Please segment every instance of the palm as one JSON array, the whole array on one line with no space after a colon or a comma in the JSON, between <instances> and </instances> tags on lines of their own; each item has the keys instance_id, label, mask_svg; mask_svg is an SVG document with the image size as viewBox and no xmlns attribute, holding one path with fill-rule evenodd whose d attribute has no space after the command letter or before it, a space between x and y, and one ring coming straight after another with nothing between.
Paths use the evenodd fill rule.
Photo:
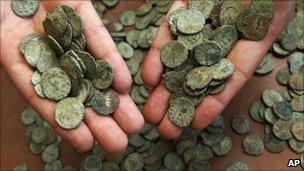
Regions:
<instances>
[{"instance_id":1,"label":"palm","mask_svg":"<svg viewBox=\"0 0 304 171\"><path fill-rule=\"evenodd\" d=\"M276 39L287 24L292 15L296 1L275 1L275 5L276 9L267 34L261 41L256 41L240 40L230 53L228 57L235 65L236 70L233 76L232 76L224 90L218 95L208 95L196 109L195 118L191 125L193 129L201 130L211 123L222 111L229 102L243 86L251 75L252 75L255 69L263 58L274 41ZM170 94L161 81L161 76L164 68L160 59L160 49L168 42L173 39L166 21L161 25L151 49L143 64L142 75L143 81L150 86L156 87L149 98L144 108L143 113L146 120L151 123L159 125L158 128L159 134L168 139L173 139L179 136L182 131L182 129L170 122L167 111L169 104L169 98ZM169 13L185 5L182 1L176 1L173 5Z\"/></svg>"},{"instance_id":2,"label":"palm","mask_svg":"<svg viewBox=\"0 0 304 171\"><path fill-rule=\"evenodd\" d=\"M89 1L76 1L70 2L64 1L41 1L39 9L35 15L27 20L16 16L10 8L10 1L1 1L1 64L13 83L21 92L25 96L28 101L54 129L61 136L75 147L78 151L83 152L91 149L94 144L94 137L108 152L113 152L122 151L128 144L127 134L132 134L136 133L140 130L144 123L143 118L130 97L126 94L131 84L131 77L123 60L117 51L115 45L107 31L103 26L102 23L92 5ZM28 34L34 32L44 34L42 23L47 12L51 10L59 4L67 4L74 8L81 17L84 23L84 33L87 39L87 47L91 54L97 58L107 60L113 66L115 73L114 83L113 85L116 90L120 92L120 103L116 112L110 117L106 117L98 115L91 109L86 109L84 122L80 124L80 126L73 130L65 130L60 128L56 123L54 119L55 102L40 98L36 94L31 84L30 79L33 73L33 69L26 63L19 51L18 45L23 37Z\"/></svg>"}]
</instances>

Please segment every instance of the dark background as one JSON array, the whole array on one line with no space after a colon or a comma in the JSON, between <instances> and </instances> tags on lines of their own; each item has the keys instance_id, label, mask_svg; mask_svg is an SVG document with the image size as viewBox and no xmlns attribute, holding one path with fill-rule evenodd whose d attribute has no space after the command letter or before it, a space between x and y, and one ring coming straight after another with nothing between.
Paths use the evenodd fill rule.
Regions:
<instances>
[{"instance_id":1,"label":"dark background","mask_svg":"<svg viewBox=\"0 0 304 171\"><path fill-rule=\"evenodd\" d=\"M222 157L214 157L211 161L212 170L225 170L229 164L238 160L241 160L245 162L250 166L251 170L292 170L286 166L289 158L299 158L299 155L291 151L290 148L286 148L281 154L270 154L267 150L259 157L250 156L243 153L242 148L242 142L244 135L239 135L232 131L230 125L231 117L236 114L240 114L249 115L249 106L260 98L261 92L265 89L273 88L274 89L285 89L275 81L275 76L279 69L285 67L286 65L285 59L276 58L276 68L268 76L254 76L249 80L245 86L232 101L227 107L223 113L226 123L226 134L232 138L233 147L228 156ZM1 68L1 115L0 113L1 121L1 170L11 170L15 165L25 163L27 164L30 170L39 170L43 169L43 163L40 156L36 156L31 153L24 137L25 127L22 123L20 117L21 113L28 105L25 99L16 89L12 84L3 70ZM79 168L81 161L89 154L78 155L68 143L63 142L60 147L61 147L60 156L64 166L70 165ZM143 1L127 1L121 0L117 7L106 14L112 20L118 21L119 17L123 10L127 9L131 9L135 10ZM262 137L264 137L264 128L263 124L258 123L251 121L251 128L250 132L258 134ZM295 170L302 170L298 166Z\"/></svg>"}]
</instances>

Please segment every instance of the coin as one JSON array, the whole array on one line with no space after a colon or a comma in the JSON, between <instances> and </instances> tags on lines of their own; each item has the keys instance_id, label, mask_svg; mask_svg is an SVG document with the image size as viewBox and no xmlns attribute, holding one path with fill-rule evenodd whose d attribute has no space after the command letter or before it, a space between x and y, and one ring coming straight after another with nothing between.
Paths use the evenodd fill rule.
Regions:
<instances>
[{"instance_id":1,"label":"coin","mask_svg":"<svg viewBox=\"0 0 304 171\"><path fill-rule=\"evenodd\" d=\"M222 57L222 50L221 48L216 42L212 41L206 41L194 47L194 57L197 62L202 65L207 66L213 65L218 62L219 62Z\"/></svg>"},{"instance_id":2,"label":"coin","mask_svg":"<svg viewBox=\"0 0 304 171\"><path fill-rule=\"evenodd\" d=\"M282 69L277 73L276 78L279 84L283 85L287 85L288 84L288 80L290 76L290 74L288 68L284 68Z\"/></svg>"},{"instance_id":3,"label":"coin","mask_svg":"<svg viewBox=\"0 0 304 171\"><path fill-rule=\"evenodd\" d=\"M230 151L232 147L232 141L230 137L225 137L223 138L216 144L212 146L212 149L216 155L221 156L228 155L228 154Z\"/></svg>"},{"instance_id":4,"label":"coin","mask_svg":"<svg viewBox=\"0 0 304 171\"><path fill-rule=\"evenodd\" d=\"M186 85L190 88L194 90L197 89L202 89L208 85L211 81L213 77L213 73L212 69L202 66L204 67L198 67L190 71L186 76Z\"/></svg>"},{"instance_id":5,"label":"coin","mask_svg":"<svg viewBox=\"0 0 304 171\"><path fill-rule=\"evenodd\" d=\"M84 117L85 109L83 105L78 99L74 98L65 98L57 103L56 105L55 112L55 119L58 124L63 128L68 129L73 129L80 125Z\"/></svg>"},{"instance_id":6,"label":"coin","mask_svg":"<svg viewBox=\"0 0 304 171\"><path fill-rule=\"evenodd\" d=\"M221 25L235 25L236 20L237 22L237 18L244 10L244 8L240 0L235 0L233 1L224 1L221 7L220 17L220 21Z\"/></svg>"},{"instance_id":7,"label":"coin","mask_svg":"<svg viewBox=\"0 0 304 171\"><path fill-rule=\"evenodd\" d=\"M169 116L170 121L177 125L181 127L184 127L190 125L190 124L193 119L195 111L194 105L188 100L184 98L176 98L172 103L171 101L170 106L168 110Z\"/></svg>"},{"instance_id":8,"label":"coin","mask_svg":"<svg viewBox=\"0 0 304 171\"><path fill-rule=\"evenodd\" d=\"M272 57L272 54L268 53L264 58L258 67L255 71L256 74L267 74L271 72L274 68L275 64L274 60L270 57Z\"/></svg>"},{"instance_id":9,"label":"coin","mask_svg":"<svg viewBox=\"0 0 304 171\"><path fill-rule=\"evenodd\" d=\"M229 77L233 74L235 69L234 70L234 65L229 59L223 58L225 59L222 59L216 64L212 66L213 75L213 79L220 80L221 80L225 79Z\"/></svg>"},{"instance_id":10,"label":"coin","mask_svg":"<svg viewBox=\"0 0 304 171\"><path fill-rule=\"evenodd\" d=\"M262 96L263 101L267 106L271 107L276 103L274 102L283 101L283 98L280 93L275 90L264 90Z\"/></svg>"},{"instance_id":11,"label":"coin","mask_svg":"<svg viewBox=\"0 0 304 171\"><path fill-rule=\"evenodd\" d=\"M134 50L128 43L124 42L120 42L117 46L119 52L122 56L123 58L128 59L133 57L134 55Z\"/></svg>"},{"instance_id":12,"label":"coin","mask_svg":"<svg viewBox=\"0 0 304 171\"><path fill-rule=\"evenodd\" d=\"M23 111L21 115L21 119L24 125L30 125L35 122L35 118L37 115L37 113L33 108L29 107L27 108Z\"/></svg>"},{"instance_id":13,"label":"coin","mask_svg":"<svg viewBox=\"0 0 304 171\"><path fill-rule=\"evenodd\" d=\"M281 139L282 140L287 140L291 138L292 136L291 130L292 124L290 121L285 121L281 119L278 120L278 121L274 123L273 128L273 132L277 138Z\"/></svg>"},{"instance_id":14,"label":"coin","mask_svg":"<svg viewBox=\"0 0 304 171\"><path fill-rule=\"evenodd\" d=\"M249 132L250 128L250 122L248 118L244 115L236 115L234 116L233 117L232 123L232 127L237 133L242 134L244 134L248 132Z\"/></svg>"},{"instance_id":15,"label":"coin","mask_svg":"<svg viewBox=\"0 0 304 171\"><path fill-rule=\"evenodd\" d=\"M181 43L176 41L171 41L164 45L164 46L161 51L161 59L164 64L165 65L170 68L174 68L180 65L184 62L185 62L188 56L188 51L185 46Z\"/></svg>"},{"instance_id":16,"label":"coin","mask_svg":"<svg viewBox=\"0 0 304 171\"><path fill-rule=\"evenodd\" d=\"M13 171L28 171L27 165L25 164L22 164L14 166Z\"/></svg>"},{"instance_id":17,"label":"coin","mask_svg":"<svg viewBox=\"0 0 304 171\"><path fill-rule=\"evenodd\" d=\"M122 164L122 165L124 169L124 170L129 171L138 171L142 170L144 166L144 162L143 159L139 153L133 153L131 154L127 157L125 159Z\"/></svg>"},{"instance_id":18,"label":"coin","mask_svg":"<svg viewBox=\"0 0 304 171\"><path fill-rule=\"evenodd\" d=\"M263 117L262 119L259 113L259 110L263 104L263 103L262 101L258 101L256 102L255 102L251 105L250 110L250 115L253 120L259 122L263 122Z\"/></svg>"},{"instance_id":19,"label":"coin","mask_svg":"<svg viewBox=\"0 0 304 171\"><path fill-rule=\"evenodd\" d=\"M292 106L287 102L283 101L278 101L280 102L275 102L273 108L275 114L280 118L284 120L290 120L293 114Z\"/></svg>"},{"instance_id":20,"label":"coin","mask_svg":"<svg viewBox=\"0 0 304 171\"><path fill-rule=\"evenodd\" d=\"M105 89L109 87L110 87L114 80L114 71L111 65L107 62L103 60L100 60L96 61L96 71L95 78L92 82L92 83L96 88L100 90Z\"/></svg>"},{"instance_id":21,"label":"coin","mask_svg":"<svg viewBox=\"0 0 304 171\"><path fill-rule=\"evenodd\" d=\"M289 81L288 82L290 87L294 90L298 90L303 91L304 89L304 73L296 73L298 74L293 74L289 77Z\"/></svg>"},{"instance_id":22,"label":"coin","mask_svg":"<svg viewBox=\"0 0 304 171\"><path fill-rule=\"evenodd\" d=\"M165 157L163 163L165 168L169 170L181 171L183 170L185 166L182 160L175 152L170 152L172 153L168 153Z\"/></svg>"},{"instance_id":23,"label":"coin","mask_svg":"<svg viewBox=\"0 0 304 171\"><path fill-rule=\"evenodd\" d=\"M291 131L295 138L300 141L304 141L304 123L303 121L299 121L294 123L293 124L291 128Z\"/></svg>"},{"instance_id":24,"label":"coin","mask_svg":"<svg viewBox=\"0 0 304 171\"><path fill-rule=\"evenodd\" d=\"M252 0L249 6L249 10L252 12L258 13L263 15L269 20L271 20L274 13L275 7L275 6L272 0L265 0L261 1L257 0L253 0L253 2Z\"/></svg>"},{"instance_id":25,"label":"coin","mask_svg":"<svg viewBox=\"0 0 304 171\"><path fill-rule=\"evenodd\" d=\"M135 24L136 14L134 11L124 11L122 15L120 17L120 22L125 26L131 26Z\"/></svg>"},{"instance_id":26,"label":"coin","mask_svg":"<svg viewBox=\"0 0 304 171\"><path fill-rule=\"evenodd\" d=\"M274 153L280 153L285 150L285 149L287 145L287 143L283 140L278 139L273 133L272 130L268 135L267 133L264 139L264 143L265 147L269 152Z\"/></svg>"},{"instance_id":27,"label":"coin","mask_svg":"<svg viewBox=\"0 0 304 171\"><path fill-rule=\"evenodd\" d=\"M193 10L185 10L181 12L180 12L176 19L176 25L178 30L183 33L188 34L192 34L197 33L203 29L205 23L205 19L203 14L201 12Z\"/></svg>"},{"instance_id":28,"label":"coin","mask_svg":"<svg viewBox=\"0 0 304 171\"><path fill-rule=\"evenodd\" d=\"M241 161L237 161L237 162L230 164L226 170L227 171L235 171L237 170L248 171L250 170L249 166L245 163Z\"/></svg>"},{"instance_id":29,"label":"coin","mask_svg":"<svg viewBox=\"0 0 304 171\"><path fill-rule=\"evenodd\" d=\"M246 136L243 141L243 148L245 153L252 155L258 156L262 154L264 150L264 144L262 139L257 135L253 134L250 134Z\"/></svg>"},{"instance_id":30,"label":"coin","mask_svg":"<svg viewBox=\"0 0 304 171\"><path fill-rule=\"evenodd\" d=\"M303 141L299 141L294 138L292 138L288 140L288 143L292 150L297 153L303 153L304 151L304 143Z\"/></svg>"},{"instance_id":31,"label":"coin","mask_svg":"<svg viewBox=\"0 0 304 171\"><path fill-rule=\"evenodd\" d=\"M24 0L12 0L11 3L11 7L15 14L21 17L28 17L33 15L38 11L39 7L39 1L37 0L30 0L32 1Z\"/></svg>"},{"instance_id":32,"label":"coin","mask_svg":"<svg viewBox=\"0 0 304 171\"><path fill-rule=\"evenodd\" d=\"M104 115L108 115L114 112L115 112L118 107L119 103L119 96L117 92L115 90L109 89L110 90L105 90L98 92L95 93L91 100L91 104L93 109L99 114Z\"/></svg>"},{"instance_id":33,"label":"coin","mask_svg":"<svg viewBox=\"0 0 304 171\"><path fill-rule=\"evenodd\" d=\"M201 144L199 144L186 150L183 155L184 156L184 160L187 165L190 164L191 161L195 159L204 160L208 160L214 156L212 149L208 146Z\"/></svg>"},{"instance_id":34,"label":"coin","mask_svg":"<svg viewBox=\"0 0 304 171\"><path fill-rule=\"evenodd\" d=\"M289 67L289 69L292 74L298 73L298 71L304 63L303 60L304 62L304 54L299 52L295 52L293 53L288 56L288 60L287 60Z\"/></svg>"},{"instance_id":35,"label":"coin","mask_svg":"<svg viewBox=\"0 0 304 171\"><path fill-rule=\"evenodd\" d=\"M210 17L209 16L216 2L212 1L196 0L189 0L188 4L189 8L188 6L189 9L198 11L202 13L206 19Z\"/></svg>"},{"instance_id":36,"label":"coin","mask_svg":"<svg viewBox=\"0 0 304 171\"><path fill-rule=\"evenodd\" d=\"M299 96L292 99L290 103L292 107L292 108L294 111L303 112L304 110L304 99L303 95L301 96Z\"/></svg>"},{"instance_id":37,"label":"coin","mask_svg":"<svg viewBox=\"0 0 304 171\"><path fill-rule=\"evenodd\" d=\"M81 33L83 28L83 24L81 19L79 15L77 15L77 14L74 10L74 9L66 5L61 5L60 7L64 12L67 18L67 20L70 24L72 28L72 33L73 37L78 37Z\"/></svg>"},{"instance_id":38,"label":"coin","mask_svg":"<svg viewBox=\"0 0 304 171\"><path fill-rule=\"evenodd\" d=\"M96 156L92 155L89 155L89 157L88 155L82 163L81 168L84 170L101 170L102 166L102 162L101 159Z\"/></svg>"},{"instance_id":39,"label":"coin","mask_svg":"<svg viewBox=\"0 0 304 171\"><path fill-rule=\"evenodd\" d=\"M44 150L42 154L42 160L47 163L53 163L59 156L59 149L56 145L50 144L52 145L47 146Z\"/></svg>"},{"instance_id":40,"label":"coin","mask_svg":"<svg viewBox=\"0 0 304 171\"><path fill-rule=\"evenodd\" d=\"M33 130L31 134L31 138L34 143L40 144L46 141L47 140L47 136L48 136L46 128L45 128L41 126L39 127L38 127L34 129Z\"/></svg>"},{"instance_id":41,"label":"coin","mask_svg":"<svg viewBox=\"0 0 304 171\"><path fill-rule=\"evenodd\" d=\"M178 91L179 88L182 87L185 80L186 72L182 71L177 71L179 72L173 71L169 72L167 72L167 73L163 75L163 79L166 87L167 89L168 90L173 93L173 92Z\"/></svg>"}]
</instances>

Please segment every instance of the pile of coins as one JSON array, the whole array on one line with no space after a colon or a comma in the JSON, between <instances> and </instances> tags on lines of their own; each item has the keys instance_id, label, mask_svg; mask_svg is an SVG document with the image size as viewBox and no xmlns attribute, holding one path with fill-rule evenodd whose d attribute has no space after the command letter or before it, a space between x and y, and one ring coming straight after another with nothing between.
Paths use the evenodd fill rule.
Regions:
<instances>
[{"instance_id":1,"label":"pile of coins","mask_svg":"<svg viewBox=\"0 0 304 171\"><path fill-rule=\"evenodd\" d=\"M177 41L171 41L164 45L161 52L161 59L166 68L163 78L166 87L172 94L170 101L169 114L169 119L175 124L181 127L188 126L193 119L195 108L203 100L204 96L210 94L212 95L220 93L224 89L229 78L234 72L234 65L230 60L226 58L227 56L238 40L238 32L242 33L243 37L252 40L258 40L263 38L268 29L268 23L273 14L274 6L272 1L252 1L246 10L240 1L228 1L218 2L214 1L207 3L203 1L190 0L188 8L182 7L172 13L169 17L168 22L172 34L177 35ZM264 5L271 7L270 9L259 9ZM265 19L265 23L260 21Z\"/></svg>"},{"instance_id":2,"label":"pile of coins","mask_svg":"<svg viewBox=\"0 0 304 171\"><path fill-rule=\"evenodd\" d=\"M84 117L85 110L85 106L90 106L99 114L104 115L108 115L112 113L117 109L119 102L118 93L114 90L109 88L112 84L114 76L114 71L110 64L103 60L97 60L84 50L86 46L86 40L83 32L83 25L81 19L73 9L65 5L57 6L51 13L48 13L43 23L46 36L42 36L35 33L30 34L23 38L20 44L20 50L28 64L37 69L32 76L31 81L35 90L40 97L47 98L52 100L59 101L56 106L55 113L55 120L62 128L69 129L75 128L80 124Z\"/></svg>"}]
</instances>

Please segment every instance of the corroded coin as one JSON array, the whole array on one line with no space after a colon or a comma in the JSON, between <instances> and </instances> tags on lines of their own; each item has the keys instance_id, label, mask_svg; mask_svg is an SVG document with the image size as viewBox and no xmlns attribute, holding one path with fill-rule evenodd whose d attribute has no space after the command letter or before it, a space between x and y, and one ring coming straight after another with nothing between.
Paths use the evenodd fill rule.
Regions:
<instances>
[{"instance_id":1,"label":"corroded coin","mask_svg":"<svg viewBox=\"0 0 304 171\"><path fill-rule=\"evenodd\" d=\"M60 100L64 98L70 93L71 87L71 83L70 79L66 73L62 70L59 68L51 68L42 74L41 83L43 90L44 94L50 99L56 100Z\"/></svg>"},{"instance_id":2,"label":"corroded coin","mask_svg":"<svg viewBox=\"0 0 304 171\"><path fill-rule=\"evenodd\" d=\"M184 71L170 71L172 72L167 72L167 73L163 75L163 79L166 87L169 91L173 93L174 92L178 91L179 88L182 87L185 80L186 72Z\"/></svg>"},{"instance_id":3,"label":"corroded coin","mask_svg":"<svg viewBox=\"0 0 304 171\"><path fill-rule=\"evenodd\" d=\"M300 121L293 123L291 130L292 133L296 139L300 141L304 141L304 121Z\"/></svg>"},{"instance_id":4,"label":"corroded coin","mask_svg":"<svg viewBox=\"0 0 304 171\"><path fill-rule=\"evenodd\" d=\"M289 67L290 72L293 74L298 73L298 72L302 65L304 65L304 54L296 51L296 52L293 53L288 56L288 60L287 60Z\"/></svg>"},{"instance_id":5,"label":"corroded coin","mask_svg":"<svg viewBox=\"0 0 304 171\"><path fill-rule=\"evenodd\" d=\"M81 33L83 29L83 25L82 21L80 17L74 10L74 9L66 5L61 5L60 7L64 12L67 18L67 20L71 26L72 28L72 33L73 37L78 37Z\"/></svg>"},{"instance_id":6,"label":"corroded coin","mask_svg":"<svg viewBox=\"0 0 304 171\"><path fill-rule=\"evenodd\" d=\"M304 89L304 73L296 73L298 74L293 74L289 77L289 81L288 82L290 87L294 90L298 90L303 91Z\"/></svg>"},{"instance_id":7,"label":"corroded coin","mask_svg":"<svg viewBox=\"0 0 304 171\"><path fill-rule=\"evenodd\" d=\"M237 162L230 164L226 170L227 171L240 171L238 170L244 171L248 171L250 170L249 166L245 163L241 161L237 161Z\"/></svg>"},{"instance_id":8,"label":"corroded coin","mask_svg":"<svg viewBox=\"0 0 304 171\"><path fill-rule=\"evenodd\" d=\"M117 48L119 52L122 56L123 58L128 59L133 57L134 55L134 50L131 45L125 42L120 42L117 46Z\"/></svg>"},{"instance_id":9,"label":"corroded coin","mask_svg":"<svg viewBox=\"0 0 304 171\"><path fill-rule=\"evenodd\" d=\"M244 115L235 115L233 118L232 123L232 127L236 132L240 134L244 134L248 132L249 132L250 128L250 122L248 118Z\"/></svg>"},{"instance_id":10,"label":"corroded coin","mask_svg":"<svg viewBox=\"0 0 304 171\"><path fill-rule=\"evenodd\" d=\"M184 127L189 125L193 119L195 111L195 109L193 103L188 100L184 98L176 98L175 100L170 103L169 111L168 109L169 117L170 121L179 126Z\"/></svg>"},{"instance_id":11,"label":"corroded coin","mask_svg":"<svg viewBox=\"0 0 304 171\"><path fill-rule=\"evenodd\" d=\"M125 169L123 170L130 171L139 171L143 170L144 165L144 161L142 157L139 153L133 153L131 154L127 157L125 159L122 164L122 167Z\"/></svg>"},{"instance_id":12,"label":"corroded coin","mask_svg":"<svg viewBox=\"0 0 304 171\"><path fill-rule=\"evenodd\" d=\"M206 19L210 17L209 16L213 8L216 3L215 1L211 1L197 0L189 0L188 5L189 7L188 8L192 10L200 11L204 16Z\"/></svg>"},{"instance_id":13,"label":"corroded coin","mask_svg":"<svg viewBox=\"0 0 304 171\"><path fill-rule=\"evenodd\" d=\"M275 61L271 58L272 56L272 54L268 53L264 58L258 67L255 71L256 74L267 74L271 72L274 68L275 64Z\"/></svg>"},{"instance_id":14,"label":"corroded coin","mask_svg":"<svg viewBox=\"0 0 304 171\"><path fill-rule=\"evenodd\" d=\"M170 68L174 68L180 65L187 60L188 55L188 51L185 46L181 43L176 41L171 41L164 45L164 46L161 51L161 59L164 65L165 65Z\"/></svg>"},{"instance_id":15,"label":"corroded coin","mask_svg":"<svg viewBox=\"0 0 304 171\"><path fill-rule=\"evenodd\" d=\"M290 74L288 68L284 68L282 69L277 73L276 78L279 84L283 85L287 85L288 84L288 80L290 76Z\"/></svg>"},{"instance_id":16,"label":"corroded coin","mask_svg":"<svg viewBox=\"0 0 304 171\"><path fill-rule=\"evenodd\" d=\"M21 17L27 17L31 16L35 14L39 8L39 1L37 0L12 0L11 3L11 7L15 14Z\"/></svg>"},{"instance_id":17,"label":"corroded coin","mask_svg":"<svg viewBox=\"0 0 304 171\"><path fill-rule=\"evenodd\" d=\"M212 41L206 41L194 47L194 57L196 61L200 64L205 66L209 66L219 62L222 57L223 53L221 47L216 42Z\"/></svg>"},{"instance_id":18,"label":"corroded coin","mask_svg":"<svg viewBox=\"0 0 304 171\"><path fill-rule=\"evenodd\" d=\"M239 18L236 23L237 30L242 34L242 36L246 38L247 39L257 41L262 39L266 34L268 32L269 22L268 18L267 18L263 15L258 13L254 13L248 10L247 10L240 14Z\"/></svg>"},{"instance_id":19,"label":"corroded coin","mask_svg":"<svg viewBox=\"0 0 304 171\"><path fill-rule=\"evenodd\" d=\"M193 159L189 165L188 170L189 171L211 171L211 167L209 162L206 160ZM193 0L195 1L197 0Z\"/></svg>"},{"instance_id":20,"label":"corroded coin","mask_svg":"<svg viewBox=\"0 0 304 171\"><path fill-rule=\"evenodd\" d=\"M258 101L256 102L255 102L251 105L250 110L250 115L253 120L259 122L263 122L263 117L262 119L259 113L259 110L263 104L263 103L262 101Z\"/></svg>"},{"instance_id":21,"label":"corroded coin","mask_svg":"<svg viewBox=\"0 0 304 171\"><path fill-rule=\"evenodd\" d=\"M293 123L289 121L285 121L281 119L278 120L278 121L274 123L273 128L273 132L276 137L282 140L287 140L291 138L292 136L291 130L292 124Z\"/></svg>"},{"instance_id":22,"label":"corroded coin","mask_svg":"<svg viewBox=\"0 0 304 171\"><path fill-rule=\"evenodd\" d=\"M269 152L274 153L279 153L283 151L287 146L287 145L286 141L278 139L271 131L268 135L267 133L264 139L264 143L265 147Z\"/></svg>"},{"instance_id":23,"label":"corroded coin","mask_svg":"<svg viewBox=\"0 0 304 171\"><path fill-rule=\"evenodd\" d=\"M221 7L220 17L220 21L221 25L235 25L235 21L236 22L238 17L244 10L244 8L240 0L235 0L233 1L224 1Z\"/></svg>"},{"instance_id":24,"label":"corroded coin","mask_svg":"<svg viewBox=\"0 0 304 171\"><path fill-rule=\"evenodd\" d=\"M275 7L275 6L272 0L262 0L264 1L256 0L252 0L249 6L249 10L252 12L258 13L264 15L268 20L272 20L271 19L274 13Z\"/></svg>"},{"instance_id":25,"label":"corroded coin","mask_svg":"<svg viewBox=\"0 0 304 171\"><path fill-rule=\"evenodd\" d=\"M181 32L187 34L192 34L197 33L203 29L205 23L205 19L203 14L201 12L193 10L185 10L181 12L180 12L178 16L177 15L176 23L177 29Z\"/></svg>"},{"instance_id":26,"label":"corroded coin","mask_svg":"<svg viewBox=\"0 0 304 171\"><path fill-rule=\"evenodd\" d=\"M125 26L131 26L135 24L136 17L136 13L133 11L125 11L120 17L120 22Z\"/></svg>"},{"instance_id":27,"label":"corroded coin","mask_svg":"<svg viewBox=\"0 0 304 171\"><path fill-rule=\"evenodd\" d=\"M212 149L216 155L221 156L228 155L228 154L230 151L232 147L232 141L230 137L225 137L221 139L218 143L213 145L212 148Z\"/></svg>"},{"instance_id":28,"label":"corroded coin","mask_svg":"<svg viewBox=\"0 0 304 171\"><path fill-rule=\"evenodd\" d=\"M52 163L56 161L59 156L59 149L56 145L52 144L48 146L44 149L44 150L42 154L42 160L47 163Z\"/></svg>"},{"instance_id":29,"label":"corroded coin","mask_svg":"<svg viewBox=\"0 0 304 171\"><path fill-rule=\"evenodd\" d=\"M264 119L271 124L274 124L278 119L278 118L274 113L272 108L268 107L265 111L264 114Z\"/></svg>"},{"instance_id":30,"label":"corroded coin","mask_svg":"<svg viewBox=\"0 0 304 171\"><path fill-rule=\"evenodd\" d=\"M23 111L21 115L21 119L24 125L30 125L35 122L35 118L38 114L33 108L29 107L27 108Z\"/></svg>"},{"instance_id":31,"label":"corroded coin","mask_svg":"<svg viewBox=\"0 0 304 171\"><path fill-rule=\"evenodd\" d=\"M109 89L110 90L105 90L100 92L96 92L94 95L91 100L91 105L94 110L99 114L104 115L108 115L114 112L118 108L119 102L119 96L117 92L115 90Z\"/></svg>"},{"instance_id":32,"label":"corroded coin","mask_svg":"<svg viewBox=\"0 0 304 171\"><path fill-rule=\"evenodd\" d=\"M296 152L297 153L303 153L304 151L304 141L298 141L297 139L293 138L292 138L288 140L288 143L292 150Z\"/></svg>"},{"instance_id":33,"label":"corroded coin","mask_svg":"<svg viewBox=\"0 0 304 171\"><path fill-rule=\"evenodd\" d=\"M215 29L213 37L213 41L217 42L221 47L224 55L228 55L230 51L236 43L238 39L238 35L237 31L235 27L230 25L224 25Z\"/></svg>"},{"instance_id":34,"label":"corroded coin","mask_svg":"<svg viewBox=\"0 0 304 171\"><path fill-rule=\"evenodd\" d=\"M292 106L287 102L283 101L278 101L280 102L275 102L273 108L274 113L280 118L284 120L290 120L293 114Z\"/></svg>"},{"instance_id":35,"label":"corroded coin","mask_svg":"<svg viewBox=\"0 0 304 171\"><path fill-rule=\"evenodd\" d=\"M179 14L186 10L186 7L183 6L177 9L177 10L172 12L169 17L168 22L170 30L172 34L177 35L179 32L176 25L177 21L177 18Z\"/></svg>"},{"instance_id":36,"label":"corroded coin","mask_svg":"<svg viewBox=\"0 0 304 171\"><path fill-rule=\"evenodd\" d=\"M182 171L185 167L185 165L181 158L174 152L170 152L172 153L168 153L165 157L163 163L165 168L169 170Z\"/></svg>"},{"instance_id":37,"label":"corroded coin","mask_svg":"<svg viewBox=\"0 0 304 171\"><path fill-rule=\"evenodd\" d=\"M258 156L262 154L264 150L264 144L262 139L257 135L253 134L249 134L248 137L247 135L243 141L243 146L244 152L246 152L248 154Z\"/></svg>"},{"instance_id":38,"label":"corroded coin","mask_svg":"<svg viewBox=\"0 0 304 171\"><path fill-rule=\"evenodd\" d=\"M302 95L303 96L299 96L292 99L290 103L292 107L292 108L294 111L303 112L304 110L304 96Z\"/></svg>"},{"instance_id":39,"label":"corroded coin","mask_svg":"<svg viewBox=\"0 0 304 171\"><path fill-rule=\"evenodd\" d=\"M222 80L227 78L231 76L234 72L235 68L234 69L234 65L229 59L223 58L225 59L222 59L216 64L212 66L213 75L213 79L220 80Z\"/></svg>"},{"instance_id":40,"label":"corroded coin","mask_svg":"<svg viewBox=\"0 0 304 171\"><path fill-rule=\"evenodd\" d=\"M202 89L208 85L211 81L213 77L213 73L212 69L211 69L207 67L197 67L189 72L186 77L186 85L192 89L194 90L197 89Z\"/></svg>"},{"instance_id":41,"label":"corroded coin","mask_svg":"<svg viewBox=\"0 0 304 171\"><path fill-rule=\"evenodd\" d=\"M102 90L100 89L105 89L109 87L113 83L114 77L114 71L111 65L107 62L103 60L99 60L97 61L96 62L96 73L95 78L92 82L92 83L96 88Z\"/></svg>"},{"instance_id":42,"label":"corroded coin","mask_svg":"<svg viewBox=\"0 0 304 171\"><path fill-rule=\"evenodd\" d=\"M275 90L264 90L262 94L262 97L263 101L267 106L271 107L273 106L275 102L282 101L283 101L283 98L280 93Z\"/></svg>"},{"instance_id":43,"label":"corroded coin","mask_svg":"<svg viewBox=\"0 0 304 171\"><path fill-rule=\"evenodd\" d=\"M67 129L71 129L75 128L82 122L84 115L85 111L85 107L83 105L78 99L74 98L65 98L57 103L56 105L55 114L55 119L58 124L63 128Z\"/></svg>"}]
</instances>

